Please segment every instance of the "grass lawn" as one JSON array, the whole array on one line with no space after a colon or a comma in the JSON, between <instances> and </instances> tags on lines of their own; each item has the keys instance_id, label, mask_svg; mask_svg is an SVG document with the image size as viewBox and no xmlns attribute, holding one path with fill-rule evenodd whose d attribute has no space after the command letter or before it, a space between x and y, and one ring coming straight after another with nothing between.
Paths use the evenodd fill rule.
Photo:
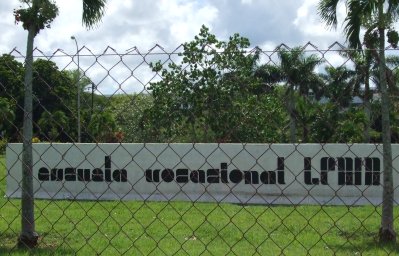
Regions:
<instances>
[{"instance_id":1,"label":"grass lawn","mask_svg":"<svg viewBox=\"0 0 399 256\"><path fill-rule=\"evenodd\" d=\"M6 182L5 157L0 155L0 255L8 254L17 255L95 255L99 254L106 255L254 255L358 255L399 255L399 245L382 245L377 242L380 219L380 209L371 206L363 207L309 206L242 206L230 204L196 203L182 202L126 202L120 201L94 202L35 200L36 229L41 236L39 247L31 251L16 249L16 242L20 229L20 200L9 200L4 197ZM399 208L395 207L395 217L398 218ZM399 231L399 224L395 228Z\"/></svg>"}]
</instances>

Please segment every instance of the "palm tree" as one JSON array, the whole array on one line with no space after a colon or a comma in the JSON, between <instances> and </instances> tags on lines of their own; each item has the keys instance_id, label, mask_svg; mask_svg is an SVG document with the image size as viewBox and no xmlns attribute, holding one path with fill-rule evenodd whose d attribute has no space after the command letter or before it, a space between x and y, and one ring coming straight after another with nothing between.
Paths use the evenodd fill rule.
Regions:
<instances>
[{"instance_id":1,"label":"palm tree","mask_svg":"<svg viewBox=\"0 0 399 256\"><path fill-rule=\"evenodd\" d=\"M369 83L371 83L375 86L374 90L381 91L379 80L379 63L377 63L378 55L375 49L377 49L379 45L366 45L372 49L366 48L361 51L352 51L350 50L340 53L342 56L352 60L355 66L356 77L356 89L359 95L363 95L363 103L365 115L364 143L370 143L370 135L372 120L371 102L373 93ZM387 78L387 88L390 95L398 95L398 87L395 85L399 78L398 73L394 69L398 66L399 58L394 55L390 55L386 57L386 65L385 70ZM364 86L363 93L360 93L360 86Z\"/></svg>"},{"instance_id":2,"label":"palm tree","mask_svg":"<svg viewBox=\"0 0 399 256\"><path fill-rule=\"evenodd\" d=\"M278 49L278 54L279 62L277 66L268 64L260 66L255 73L265 82L265 89L269 87L273 84L283 83L286 88L286 105L290 118L290 142L293 143L297 142L297 125L298 113L295 106L296 100L295 98L296 94L307 99L310 91L313 91L317 97L320 95L323 82L320 76L315 73L315 68L322 63L322 60L315 55L306 56L303 48L297 47L289 50L283 49ZM306 133L302 135L306 137Z\"/></svg>"},{"instance_id":3,"label":"palm tree","mask_svg":"<svg viewBox=\"0 0 399 256\"><path fill-rule=\"evenodd\" d=\"M62 132L68 129L68 119L66 115L63 111L59 110L56 111L52 113L48 112L43 112L39 120L38 121L38 126L39 124L41 134L43 135L46 141L50 140L51 141L56 141L56 140L60 141L60 136Z\"/></svg>"},{"instance_id":4,"label":"palm tree","mask_svg":"<svg viewBox=\"0 0 399 256\"><path fill-rule=\"evenodd\" d=\"M362 46L360 39L360 31L362 27L367 29L364 38L373 40L377 43L379 50L375 52L374 56L379 67L379 83L381 90L381 95L382 105L381 109L382 115L383 147L384 182L383 187L383 199L381 225L379 235L381 241L396 241L396 235L393 223L393 187L392 164L391 135L389 113L390 104L388 95L387 84L385 52L385 34L386 30L398 17L399 5L399 1L395 0L381 0L371 1L349 0L342 1L336 0L320 0L318 7L319 13L322 19L326 24L335 28L337 25L337 6L339 2L345 2L347 9L347 16L344 21L345 24L344 33L350 46L361 50ZM364 41L367 44L369 40Z\"/></svg>"},{"instance_id":5,"label":"palm tree","mask_svg":"<svg viewBox=\"0 0 399 256\"><path fill-rule=\"evenodd\" d=\"M325 74L321 74L321 75L325 81L325 96L333 103L341 109L347 108L354 96L359 93L360 84L357 76L356 71L348 69L346 66L342 66L338 67L327 66L325 69Z\"/></svg>"},{"instance_id":6,"label":"palm tree","mask_svg":"<svg viewBox=\"0 0 399 256\"><path fill-rule=\"evenodd\" d=\"M340 54L352 60L355 65L356 78L356 90L360 90L360 86L364 84L363 103L365 118L365 126L363 140L366 144L370 142L371 118L371 108L372 92L370 86L370 80L375 80L375 73L376 68L371 53L368 49L364 49L361 51L351 51L343 52Z\"/></svg>"},{"instance_id":7,"label":"palm tree","mask_svg":"<svg viewBox=\"0 0 399 256\"><path fill-rule=\"evenodd\" d=\"M21 204L22 212L21 233L18 239L18 246L27 247L31 248L37 246L38 235L35 231L34 214L33 187L32 166L33 168L32 151L32 135L33 131L32 124L32 79L33 49L34 39L41 30L49 27L58 14L58 8L54 2L50 0L21 0L21 3L28 4L28 8L22 8L14 11L15 20L22 23L24 29L28 30L27 47L25 65L25 76L24 117L23 132L22 179L22 187ZM83 0L83 23L86 27L91 28L100 21L104 13L106 0Z\"/></svg>"}]
</instances>

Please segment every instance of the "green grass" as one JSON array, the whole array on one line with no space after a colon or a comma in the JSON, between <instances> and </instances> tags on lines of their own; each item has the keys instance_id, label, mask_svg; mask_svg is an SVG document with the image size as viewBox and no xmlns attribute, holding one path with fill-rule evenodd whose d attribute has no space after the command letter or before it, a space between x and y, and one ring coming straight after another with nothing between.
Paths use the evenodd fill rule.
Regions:
<instances>
[{"instance_id":1,"label":"green grass","mask_svg":"<svg viewBox=\"0 0 399 256\"><path fill-rule=\"evenodd\" d=\"M395 255L399 254L399 244L388 245L378 244L378 231L380 220L380 209L375 207L299 206L242 206L230 204L221 204L178 202L126 202L118 201L96 202L35 200L36 229L41 236L38 248L30 251L18 249L16 243L20 229L20 201L4 198L6 173L4 157L0 156L0 251L0 255L8 254L17 255L117 255L122 254L131 255L283 255ZM395 218L399 217L399 208L395 207Z\"/></svg>"}]
</instances>

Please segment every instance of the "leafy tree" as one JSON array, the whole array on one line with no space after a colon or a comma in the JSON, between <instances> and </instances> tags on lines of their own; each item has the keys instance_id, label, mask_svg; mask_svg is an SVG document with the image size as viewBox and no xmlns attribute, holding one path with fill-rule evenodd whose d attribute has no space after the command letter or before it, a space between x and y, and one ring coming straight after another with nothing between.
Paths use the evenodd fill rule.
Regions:
<instances>
[{"instance_id":1,"label":"leafy tree","mask_svg":"<svg viewBox=\"0 0 399 256\"><path fill-rule=\"evenodd\" d=\"M336 131L337 123L339 119L339 109L335 104L331 103L318 104L313 111L313 119L310 125L311 137L312 142L322 143L326 143L330 142L331 143L335 142L334 139L334 135ZM328 120L328 122L325 121Z\"/></svg>"},{"instance_id":2,"label":"leafy tree","mask_svg":"<svg viewBox=\"0 0 399 256\"><path fill-rule=\"evenodd\" d=\"M33 80L33 112L34 114L33 119L36 123L42 115L43 112L48 112L63 111L67 113L73 113L74 108L72 107L75 101L74 97L74 90L70 90L74 86L73 82L65 72L60 71L55 63L49 60L37 59L33 64L34 73Z\"/></svg>"},{"instance_id":3,"label":"leafy tree","mask_svg":"<svg viewBox=\"0 0 399 256\"><path fill-rule=\"evenodd\" d=\"M245 50L249 45L248 39L241 37L237 34L231 36L227 42L217 40L215 36L209 33L209 29L203 26L194 40L183 45L182 61L180 64L172 63L167 67L163 67L161 63L153 63L153 70L160 73L163 79L156 83L151 84L151 89L154 100L154 107L146 112L146 120L152 120L154 129L152 134L158 138L168 138L172 140L179 136L187 136L182 131L189 130L189 140L193 142L215 140L224 142L241 141L236 132L245 118L243 109L250 96L249 92L260 82L252 73L257 60L256 55L248 55ZM207 132L198 134L199 129ZM209 138L210 134L215 138Z\"/></svg>"},{"instance_id":4,"label":"leafy tree","mask_svg":"<svg viewBox=\"0 0 399 256\"><path fill-rule=\"evenodd\" d=\"M3 103L5 105L12 108L13 116L16 116L13 120L14 125L8 127L3 135L12 141L13 141L20 137L19 131L22 126L23 118L23 112L21 107L18 106L23 106L23 75L24 69L22 63L18 61L12 56L8 54L3 54L0 58L0 98L2 98L9 103Z\"/></svg>"},{"instance_id":5,"label":"leafy tree","mask_svg":"<svg viewBox=\"0 0 399 256\"><path fill-rule=\"evenodd\" d=\"M295 101L295 114L296 112L295 118L302 129L302 137L300 142L302 143L306 143L310 142L310 128L312 124L313 121L314 123L315 116L317 112L317 103L313 101L310 101L303 97L296 95L294 96L297 96L293 98Z\"/></svg>"},{"instance_id":6,"label":"leafy tree","mask_svg":"<svg viewBox=\"0 0 399 256\"><path fill-rule=\"evenodd\" d=\"M13 103L13 101L9 100L6 98L0 97L0 139L3 138L7 138L9 133L7 132L9 131L14 127L13 122L15 118L15 107Z\"/></svg>"},{"instance_id":7,"label":"leafy tree","mask_svg":"<svg viewBox=\"0 0 399 256\"><path fill-rule=\"evenodd\" d=\"M235 133L235 137L239 139L238 142L261 143L268 143L283 142L287 141L283 127L283 124L287 122L288 116L286 113L281 96L278 92L273 91L266 94L248 96L245 101L241 103L242 119L239 120Z\"/></svg>"},{"instance_id":8,"label":"leafy tree","mask_svg":"<svg viewBox=\"0 0 399 256\"><path fill-rule=\"evenodd\" d=\"M97 143L102 142L113 142L116 129L116 124L113 115L109 112L102 111L97 113L93 115L90 123L87 128L91 137L93 137L95 142Z\"/></svg>"},{"instance_id":9,"label":"leafy tree","mask_svg":"<svg viewBox=\"0 0 399 256\"><path fill-rule=\"evenodd\" d=\"M393 190L392 162L391 139L390 116L389 112L390 108L390 104L387 87L387 80L385 52L385 40L386 42L385 32L389 29L387 34L388 42L395 47L397 45L399 37L397 32L391 28L398 17L399 2L395 0L380 0L372 1L346 0L347 11L347 15L344 22L345 26L344 32L350 47L361 49L360 30L363 26L367 28L365 35L365 44L372 46L374 41L376 43L378 50L371 51L379 66L379 84L381 89L382 109L383 151L384 176L382 216L381 220L380 237L380 241L396 241L396 233L394 229L393 206ZM340 0L320 0L318 8L322 20L331 26L336 27L337 23L337 6ZM367 49L373 49L371 46Z\"/></svg>"},{"instance_id":10,"label":"leafy tree","mask_svg":"<svg viewBox=\"0 0 399 256\"><path fill-rule=\"evenodd\" d=\"M68 136L68 132L69 128L69 121L66 115L63 111L58 110L52 113L48 112L43 112L39 120L38 119L38 123L40 130L39 130L42 135L45 139L53 142L56 141L62 141L63 139L62 135L64 136Z\"/></svg>"},{"instance_id":11,"label":"leafy tree","mask_svg":"<svg viewBox=\"0 0 399 256\"><path fill-rule=\"evenodd\" d=\"M113 114L116 124L116 129L122 133L124 137L124 142L134 143L141 142L145 142L145 132L142 128L143 115L149 108L153 107L153 103L151 95L141 94L135 94L131 95L115 95L111 97L110 101L106 110Z\"/></svg>"},{"instance_id":12,"label":"leafy tree","mask_svg":"<svg viewBox=\"0 0 399 256\"><path fill-rule=\"evenodd\" d=\"M33 62L33 68L35 72L33 76L33 107L33 122L35 125L34 132L37 133L47 134L44 127L39 127L39 121L42 117L43 113L54 113L58 111L63 111L68 117L68 123L72 123L74 114L76 112L75 101L76 90L71 90L73 83L67 72L59 70L56 64L48 60L38 59ZM5 135L11 140L19 140L21 136L18 132L22 130L23 116L23 111L22 107L24 103L23 92L23 84L22 79L24 68L21 63L17 61L10 55L3 55L0 59L0 85L5 89L0 91L0 97L8 100L12 107L15 118L12 126L9 125ZM71 139L68 134L72 135L75 132L64 127L62 136L57 139L60 141L70 141Z\"/></svg>"},{"instance_id":13,"label":"leafy tree","mask_svg":"<svg viewBox=\"0 0 399 256\"><path fill-rule=\"evenodd\" d=\"M336 124L334 136L333 136L332 140L337 143L359 143L363 142L363 132L365 124L365 113L359 109L353 107L348 110L340 113L340 116Z\"/></svg>"},{"instance_id":14,"label":"leafy tree","mask_svg":"<svg viewBox=\"0 0 399 256\"><path fill-rule=\"evenodd\" d=\"M358 89L358 84L356 73L354 70L350 70L345 66L336 67L328 66L325 69L326 73L322 76L325 80L326 85L325 90L325 96L333 103L339 106L341 110L349 106Z\"/></svg>"},{"instance_id":15,"label":"leafy tree","mask_svg":"<svg viewBox=\"0 0 399 256\"><path fill-rule=\"evenodd\" d=\"M14 56L8 54L4 54L0 56L0 97L12 99L16 102L22 97L23 93L23 75L24 69L22 63L16 60Z\"/></svg>"}]
</instances>

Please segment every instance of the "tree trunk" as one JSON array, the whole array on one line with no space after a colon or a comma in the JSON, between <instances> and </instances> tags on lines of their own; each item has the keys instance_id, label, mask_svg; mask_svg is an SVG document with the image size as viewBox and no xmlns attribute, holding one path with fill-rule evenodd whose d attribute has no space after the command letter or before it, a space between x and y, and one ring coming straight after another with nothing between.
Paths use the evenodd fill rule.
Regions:
<instances>
[{"instance_id":1,"label":"tree trunk","mask_svg":"<svg viewBox=\"0 0 399 256\"><path fill-rule=\"evenodd\" d=\"M308 143L309 141L309 130L307 125L308 125L307 123L303 123L303 134L302 143Z\"/></svg>"},{"instance_id":2,"label":"tree trunk","mask_svg":"<svg viewBox=\"0 0 399 256\"><path fill-rule=\"evenodd\" d=\"M381 93L381 100L382 104L381 108L382 114L382 123L383 155L383 199L382 208L381 225L379 233L379 238L381 242L391 242L396 241L396 234L394 229L393 206L393 191L392 161L391 140L390 121L389 114L390 106L389 97L387 89L387 84L385 68L385 27L383 5L385 0L380 0L378 3L378 14L379 24L378 28L379 32L379 70Z\"/></svg>"},{"instance_id":3,"label":"tree trunk","mask_svg":"<svg viewBox=\"0 0 399 256\"><path fill-rule=\"evenodd\" d=\"M292 143L296 143L296 120L294 108L295 104L294 100L294 92L290 89L289 89L287 107L288 105L288 111L290 118L290 126L289 124L290 130L290 142Z\"/></svg>"},{"instance_id":4,"label":"tree trunk","mask_svg":"<svg viewBox=\"0 0 399 256\"><path fill-rule=\"evenodd\" d=\"M371 95L369 81L369 66L367 62L365 80L365 85L364 104L365 118L366 118L365 122L364 137L364 141L365 143L369 143L370 141L370 137L371 117L371 105L370 101L371 99Z\"/></svg>"},{"instance_id":5,"label":"tree trunk","mask_svg":"<svg viewBox=\"0 0 399 256\"><path fill-rule=\"evenodd\" d=\"M32 109L32 80L33 49L33 45L35 34L35 27L31 26L28 31L27 50L25 65L25 78L24 82L25 84L24 109L23 132L23 143L22 166L22 187L21 206L22 210L21 231L18 241L18 245L24 247L32 248L37 245L38 235L35 231L34 209L33 180L32 170L33 166L32 151L32 137L33 133L32 120L33 116Z\"/></svg>"},{"instance_id":6,"label":"tree trunk","mask_svg":"<svg viewBox=\"0 0 399 256\"><path fill-rule=\"evenodd\" d=\"M34 39L36 35L36 29L33 23L28 29L27 48L25 64L24 95L24 108L23 131L23 142L22 165L22 185L21 206L22 210L21 223L21 232L18 241L18 246L28 248L32 248L37 246L39 236L35 231L34 206L33 181L32 137L33 133L32 120L33 116L32 109L32 87L33 73L32 69L33 61L33 49ZM37 1L33 1L32 8L33 10L37 5Z\"/></svg>"}]
</instances>

